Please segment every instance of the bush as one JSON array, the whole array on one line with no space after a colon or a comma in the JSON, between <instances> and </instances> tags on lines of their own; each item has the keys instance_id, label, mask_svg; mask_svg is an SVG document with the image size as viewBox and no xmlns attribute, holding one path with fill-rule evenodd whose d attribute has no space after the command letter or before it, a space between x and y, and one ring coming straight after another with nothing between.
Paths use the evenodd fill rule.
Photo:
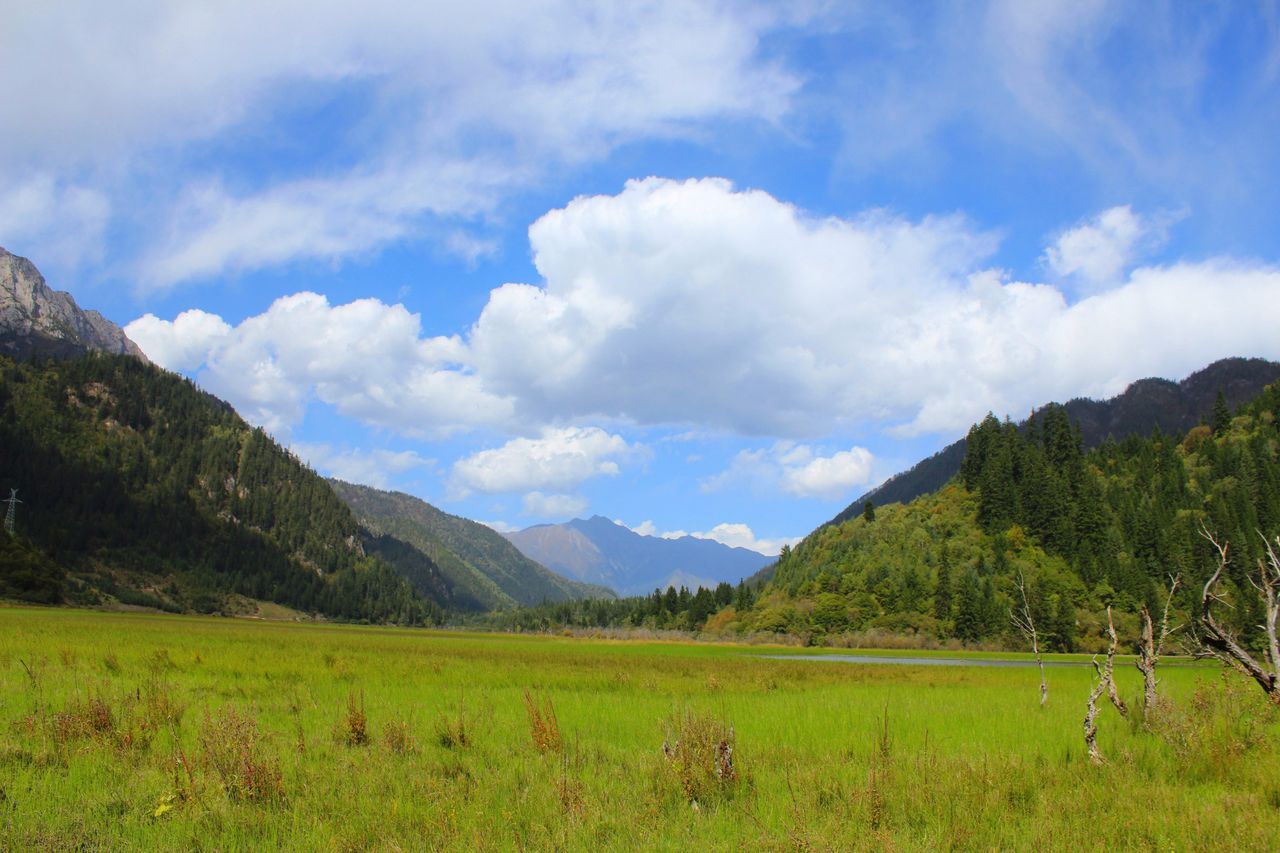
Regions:
<instances>
[{"instance_id":1,"label":"bush","mask_svg":"<svg viewBox=\"0 0 1280 853\"><path fill-rule=\"evenodd\" d=\"M666 723L667 735L662 747L666 762L667 774L680 796L689 803L705 805L711 802L730 797L739 781L739 771L736 765L736 744L734 730L731 726L713 717L687 710L674 716Z\"/></svg>"},{"instance_id":2,"label":"bush","mask_svg":"<svg viewBox=\"0 0 1280 853\"><path fill-rule=\"evenodd\" d=\"M281 770L277 762L262 753L262 737L255 719L228 706L216 714L205 713L199 735L199 742L205 763L216 772L229 798L234 801L269 803L281 801L285 795Z\"/></svg>"},{"instance_id":3,"label":"bush","mask_svg":"<svg viewBox=\"0 0 1280 853\"><path fill-rule=\"evenodd\" d=\"M1275 722L1277 710L1251 683L1234 673L1223 671L1220 684L1207 683L1200 685L1188 703L1159 702L1147 712L1149 726L1167 743L1183 765L1211 777L1230 775L1233 763L1266 742L1268 726Z\"/></svg>"}]
</instances>

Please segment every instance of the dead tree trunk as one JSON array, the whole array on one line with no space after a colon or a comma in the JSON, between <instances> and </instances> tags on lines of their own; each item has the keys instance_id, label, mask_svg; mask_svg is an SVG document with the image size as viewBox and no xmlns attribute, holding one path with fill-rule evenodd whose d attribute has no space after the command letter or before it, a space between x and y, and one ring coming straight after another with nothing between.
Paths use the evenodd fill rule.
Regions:
<instances>
[{"instance_id":1,"label":"dead tree trunk","mask_svg":"<svg viewBox=\"0 0 1280 853\"><path fill-rule=\"evenodd\" d=\"M1107 609L1108 625L1108 634L1110 642L1107 654L1104 672L1104 679L1106 683L1109 697L1112 703L1121 715L1127 717L1128 713L1127 706L1120 697L1114 679L1114 658L1118 642L1117 635L1114 628L1110 605Z\"/></svg>"},{"instance_id":2,"label":"dead tree trunk","mask_svg":"<svg viewBox=\"0 0 1280 853\"><path fill-rule=\"evenodd\" d=\"M1114 680L1114 656L1118 642L1109 606L1107 610L1110 643L1105 664L1099 665L1096 654L1092 661L1098 679L1088 698L1086 715L1084 721L1084 737L1089 760L1096 765L1106 763L1096 743L1097 728L1096 721L1099 712L1098 701L1104 691L1108 693L1112 703L1123 717L1128 715L1128 708L1120 698Z\"/></svg>"},{"instance_id":3,"label":"dead tree trunk","mask_svg":"<svg viewBox=\"0 0 1280 853\"><path fill-rule=\"evenodd\" d=\"M1280 536L1275 537L1275 545L1266 539L1267 558L1258 562L1259 581L1249 579L1252 586L1263 596L1265 608L1265 621L1262 626L1267 634L1267 660L1260 662L1241 646L1232 634L1217 623L1212 614L1212 605L1221 598L1213 591L1228 563L1228 543L1220 542L1203 526L1200 533L1211 543L1218 553L1218 567L1206 583L1202 595L1202 614L1199 622L1201 643L1214 655L1225 662L1242 670L1256 682L1273 702L1280 705L1280 642L1277 638L1277 617L1280 612L1280 556L1275 548L1280 548Z\"/></svg>"},{"instance_id":4,"label":"dead tree trunk","mask_svg":"<svg viewBox=\"0 0 1280 853\"><path fill-rule=\"evenodd\" d=\"M1087 704L1087 710L1083 725L1085 743L1089 760L1095 765L1103 765L1105 761L1097 745L1097 729L1096 720L1099 710L1097 702L1108 683L1108 679L1103 668L1099 666L1096 655L1093 659L1093 663L1098 679L1089 696Z\"/></svg>"},{"instance_id":5,"label":"dead tree trunk","mask_svg":"<svg viewBox=\"0 0 1280 853\"><path fill-rule=\"evenodd\" d=\"M1171 577L1171 584L1164 607L1159 633L1157 638L1150 612L1145 604L1141 606L1142 636L1138 649L1138 657L1135 664L1143 676L1144 690L1144 717L1158 703L1156 669L1167 637L1178 628L1169 629L1169 614L1174 595L1180 586L1181 574Z\"/></svg>"},{"instance_id":6,"label":"dead tree trunk","mask_svg":"<svg viewBox=\"0 0 1280 853\"><path fill-rule=\"evenodd\" d=\"M1010 608L1010 617L1013 624L1030 642L1039 669L1040 681L1040 704L1043 708L1047 703L1047 696L1048 692L1044 666L1038 642L1038 633L1029 606L1023 575L1019 572L1017 585L1021 594L1022 604L1021 612L1016 613Z\"/></svg>"}]
</instances>

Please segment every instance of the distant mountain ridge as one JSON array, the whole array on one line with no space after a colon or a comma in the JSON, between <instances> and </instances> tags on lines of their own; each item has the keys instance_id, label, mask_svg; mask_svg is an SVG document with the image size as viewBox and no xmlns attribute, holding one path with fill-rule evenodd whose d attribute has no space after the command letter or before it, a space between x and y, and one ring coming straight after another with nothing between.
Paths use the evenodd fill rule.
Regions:
<instances>
[{"instance_id":1,"label":"distant mountain ridge","mask_svg":"<svg viewBox=\"0 0 1280 853\"><path fill-rule=\"evenodd\" d=\"M579 581L607 586L624 595L640 595L671 586L713 586L720 582L736 583L775 559L744 548L734 548L712 540L687 536L675 539L644 536L599 515L587 519L575 519L567 523L539 525L505 535L526 556Z\"/></svg>"},{"instance_id":2,"label":"distant mountain ridge","mask_svg":"<svg viewBox=\"0 0 1280 853\"><path fill-rule=\"evenodd\" d=\"M70 294L49 288L44 278L32 262L0 248L0 353L16 358L39 356L72 357L90 352L132 356L146 362L147 358L140 348L116 325L96 311L81 309Z\"/></svg>"},{"instance_id":3,"label":"distant mountain ridge","mask_svg":"<svg viewBox=\"0 0 1280 853\"><path fill-rule=\"evenodd\" d=\"M1142 379L1130 384L1122 394L1104 401L1076 398L1063 405L1072 422L1080 427L1085 449L1096 447L1110 437L1118 440L1131 435L1145 435L1158 428L1165 433L1181 434L1200 423L1208 416L1219 390L1233 409L1253 399L1269 384L1280 379L1280 363L1258 358L1226 358L1213 363L1178 382L1159 378ZM891 503L904 503L937 490L958 473L966 451L966 442L963 438L861 496L826 524L838 524L861 514L868 500L878 506Z\"/></svg>"},{"instance_id":4,"label":"distant mountain ridge","mask_svg":"<svg viewBox=\"0 0 1280 853\"><path fill-rule=\"evenodd\" d=\"M486 525L443 512L423 500L403 493L386 491L333 479L329 481L335 493L351 510L370 535L365 538L365 547L405 573L406 547L423 555L440 570L451 588L451 604L465 610L487 610L585 598L614 597L610 589L562 577L520 552L514 545Z\"/></svg>"}]
</instances>

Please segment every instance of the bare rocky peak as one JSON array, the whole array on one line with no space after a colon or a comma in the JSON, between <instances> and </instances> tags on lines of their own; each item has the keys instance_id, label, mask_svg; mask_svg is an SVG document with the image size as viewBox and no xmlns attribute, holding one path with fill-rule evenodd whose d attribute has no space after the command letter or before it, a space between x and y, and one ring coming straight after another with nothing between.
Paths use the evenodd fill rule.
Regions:
<instances>
[{"instance_id":1,"label":"bare rocky peak","mask_svg":"<svg viewBox=\"0 0 1280 853\"><path fill-rule=\"evenodd\" d=\"M148 361L141 349L125 335L122 329L95 311L81 309L70 294L49 288L42 275L31 261L0 248L0 354L21 357L36 355L70 356L89 351L128 355Z\"/></svg>"}]
</instances>

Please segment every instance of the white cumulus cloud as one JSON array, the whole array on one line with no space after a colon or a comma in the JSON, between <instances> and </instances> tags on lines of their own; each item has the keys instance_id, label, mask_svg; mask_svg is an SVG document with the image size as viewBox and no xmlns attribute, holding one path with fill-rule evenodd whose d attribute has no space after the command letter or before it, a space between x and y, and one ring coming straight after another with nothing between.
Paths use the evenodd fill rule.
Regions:
<instances>
[{"instance_id":1,"label":"white cumulus cloud","mask_svg":"<svg viewBox=\"0 0 1280 853\"><path fill-rule=\"evenodd\" d=\"M808 445L781 440L769 448L747 449L737 452L727 469L702 481L702 491L712 492L735 486L745 485L760 491L772 492L778 489L799 497L832 500L850 497L849 490L857 486L866 486L872 481L875 457L867 448L855 447L824 456Z\"/></svg>"},{"instance_id":2,"label":"white cumulus cloud","mask_svg":"<svg viewBox=\"0 0 1280 853\"><path fill-rule=\"evenodd\" d=\"M403 307L368 298L334 307L321 295L304 292L277 299L267 311L231 327L218 316L199 311L186 311L170 322L147 314L124 327L127 333L154 360L166 367L196 372L203 386L232 402L246 419L283 435L303 419L308 402L317 399L366 424L388 427L409 435L431 435L471 426L500 424L511 418L511 401L489 392L465 366L466 349L457 337L422 337L420 318Z\"/></svg>"},{"instance_id":3,"label":"white cumulus cloud","mask_svg":"<svg viewBox=\"0 0 1280 853\"><path fill-rule=\"evenodd\" d=\"M521 528L504 521L498 520L476 520L488 527L501 534L518 532Z\"/></svg>"},{"instance_id":4,"label":"white cumulus cloud","mask_svg":"<svg viewBox=\"0 0 1280 853\"><path fill-rule=\"evenodd\" d=\"M847 496L851 487L868 485L872 475L873 455L865 448L855 447L848 450L840 451L830 456L813 456L803 461L795 460L790 464L784 464L781 481L784 491L797 496L836 499Z\"/></svg>"},{"instance_id":5,"label":"white cumulus cloud","mask_svg":"<svg viewBox=\"0 0 1280 853\"><path fill-rule=\"evenodd\" d=\"M1057 276L1073 278L1081 292L1092 292L1118 284L1137 258L1163 244L1167 238L1167 227L1179 218L1179 214L1160 214L1142 217L1126 205L1111 208L1102 212L1088 221L1063 231L1045 251L1044 263Z\"/></svg>"},{"instance_id":6,"label":"white cumulus cloud","mask_svg":"<svg viewBox=\"0 0 1280 853\"><path fill-rule=\"evenodd\" d=\"M731 547L740 547L755 551L766 556L776 556L784 545L795 545L804 537L794 537L774 539L758 539L750 526L742 523L722 523L705 532L695 532L690 534L696 538L709 539Z\"/></svg>"},{"instance_id":7,"label":"white cumulus cloud","mask_svg":"<svg viewBox=\"0 0 1280 853\"><path fill-rule=\"evenodd\" d=\"M758 538L750 526L743 523L721 523L706 531L689 532L684 530L661 531L652 520L647 520L634 527L620 521L616 522L640 535L672 540L687 537L712 540L731 547L740 547L755 551L766 556L776 556L784 545L794 545L804 537Z\"/></svg>"},{"instance_id":8,"label":"white cumulus cloud","mask_svg":"<svg viewBox=\"0 0 1280 853\"><path fill-rule=\"evenodd\" d=\"M1147 374L1178 376L1221 357L1236 355L1280 356L1273 320L1280 274L1271 267L1222 260L1135 269L1121 280L1073 304L1056 285L1015 280L986 264L998 241L959 216L908 220L875 211L851 218L816 218L761 191L738 191L723 179L630 181L619 195L580 198L538 220L529 231L542 286L508 285L495 290L467 340L475 367L495 392L511 395L524 418L612 416L644 424L684 424L749 434L796 438L834 434L844 426L879 421L898 424L903 433L960 431L988 410L1019 415L1047 400L1105 393ZM1111 332L1100 347L1093 323Z\"/></svg>"},{"instance_id":9,"label":"white cumulus cloud","mask_svg":"<svg viewBox=\"0 0 1280 853\"><path fill-rule=\"evenodd\" d=\"M149 313L125 325L126 334L157 364L174 371L193 371L202 366L214 350L222 346L231 337L232 327L219 316L197 309L181 312L173 321L163 320Z\"/></svg>"},{"instance_id":10,"label":"white cumulus cloud","mask_svg":"<svg viewBox=\"0 0 1280 853\"><path fill-rule=\"evenodd\" d=\"M620 471L619 461L628 458L637 450L619 435L608 433L598 427L548 427L536 438L515 437L500 447L483 450L455 462L452 469L451 486L457 494L526 492L546 489L561 491L574 488L592 477L617 475Z\"/></svg>"},{"instance_id":11,"label":"white cumulus cloud","mask_svg":"<svg viewBox=\"0 0 1280 853\"><path fill-rule=\"evenodd\" d=\"M320 295L304 293L284 298L223 336L208 316L199 318L212 343L199 379L259 423L284 428L299 421L313 396L366 423L422 433L490 426L516 433L558 423L613 422L800 440L876 423L904 434L960 432L989 411L1018 416L1049 400L1113 394L1144 375L1180 377L1219 358L1240 355L1280 358L1280 338L1273 330L1280 270L1225 258L1140 268L1074 302L1054 284L1017 281L986 264L998 240L961 217L926 217L915 222L875 210L852 218L816 218L761 191L740 191L720 179L677 181L652 178L628 183L618 195L580 198L534 222L529 235L542 284L510 283L497 287L465 336L422 338L417 316L371 299L333 307ZM852 447L825 461L790 461L784 485L795 494L831 494L858 481L867 461ZM143 348L190 361L196 357L179 327L146 317L134 330ZM523 459L555 448L555 432L516 447ZM502 478L470 461L459 469L457 482ZM569 487L537 479L512 491Z\"/></svg>"}]
</instances>

